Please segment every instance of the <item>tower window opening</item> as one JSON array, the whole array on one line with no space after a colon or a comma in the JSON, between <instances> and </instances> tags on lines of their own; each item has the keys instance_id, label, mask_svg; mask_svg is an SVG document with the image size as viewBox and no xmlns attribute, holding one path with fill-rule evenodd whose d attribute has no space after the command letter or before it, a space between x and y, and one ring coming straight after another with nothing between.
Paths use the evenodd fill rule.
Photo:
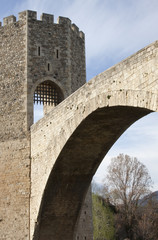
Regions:
<instances>
[{"instance_id":1,"label":"tower window opening","mask_svg":"<svg viewBox=\"0 0 158 240\"><path fill-rule=\"evenodd\" d=\"M46 81L37 86L37 87L34 93L34 105L35 103L39 104L55 106L59 104L62 100L62 96L61 92L57 86L53 83L49 81Z\"/></svg>"},{"instance_id":2,"label":"tower window opening","mask_svg":"<svg viewBox=\"0 0 158 240\"><path fill-rule=\"evenodd\" d=\"M63 94L61 90L56 84L51 81L47 80L38 85L35 90L33 99L34 103L34 123L44 116L46 114L52 110L52 108L53 108L59 104L64 98Z\"/></svg>"},{"instance_id":3,"label":"tower window opening","mask_svg":"<svg viewBox=\"0 0 158 240\"><path fill-rule=\"evenodd\" d=\"M59 50L57 48L56 53L56 57L58 60L59 56Z\"/></svg>"},{"instance_id":4,"label":"tower window opening","mask_svg":"<svg viewBox=\"0 0 158 240\"><path fill-rule=\"evenodd\" d=\"M38 56L42 55L41 54L41 49L39 45L38 47Z\"/></svg>"},{"instance_id":5,"label":"tower window opening","mask_svg":"<svg viewBox=\"0 0 158 240\"><path fill-rule=\"evenodd\" d=\"M50 71L50 63L48 63L47 68L48 66L48 71Z\"/></svg>"}]
</instances>

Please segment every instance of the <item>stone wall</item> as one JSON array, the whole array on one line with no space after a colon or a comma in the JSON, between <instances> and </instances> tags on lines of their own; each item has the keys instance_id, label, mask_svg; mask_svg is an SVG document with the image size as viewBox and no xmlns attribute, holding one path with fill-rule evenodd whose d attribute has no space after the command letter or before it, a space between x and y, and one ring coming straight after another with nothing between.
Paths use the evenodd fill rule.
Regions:
<instances>
[{"instance_id":1,"label":"stone wall","mask_svg":"<svg viewBox=\"0 0 158 240\"><path fill-rule=\"evenodd\" d=\"M96 81L99 85L100 81L101 81L106 83L107 87L107 91L110 90L118 90L120 91L124 89L128 89L157 92L158 88L157 80L158 68L158 57L157 59L158 51L157 52L158 45L158 41L155 41L155 42L138 51L138 52L132 55L121 62L94 77L92 81Z\"/></svg>"},{"instance_id":2,"label":"stone wall","mask_svg":"<svg viewBox=\"0 0 158 240\"><path fill-rule=\"evenodd\" d=\"M46 116L31 127L32 155L32 186L31 209L31 221L33 226L35 221L39 223L41 218L37 219L37 213L42 197L48 214L52 212L52 225L46 225L56 229L65 224L65 215L75 219L75 214L77 215L89 183L100 162L110 148L121 134L134 122L152 111L158 111L158 105L157 87L158 81L158 44L155 42L122 62L95 77L66 99ZM65 233L65 239L70 239L68 234L71 234L73 223L68 222L70 228ZM55 178L57 186L51 189L49 183ZM46 194L51 195L54 202L49 201ZM147 85L141 89L140 82ZM56 216L61 216L61 223L56 218ZM67 206L71 206L71 212L67 212L70 208ZM41 169L37 166L40 161ZM69 194L73 188L71 198ZM58 193L57 187L62 190ZM128 86L129 81L132 87ZM43 218L46 218L43 211ZM78 191L74 188L78 186ZM41 184L39 188L39 180ZM58 208L61 204L62 208ZM135 64L133 69L132 64ZM62 202L65 201L65 206Z\"/></svg>"},{"instance_id":3,"label":"stone wall","mask_svg":"<svg viewBox=\"0 0 158 240\"><path fill-rule=\"evenodd\" d=\"M37 85L44 81L51 81L55 83L61 90L63 94L64 98L68 97L70 94L80 87L86 82L85 65L85 44L84 35L78 28L71 24L71 20L67 18L61 17L58 18L58 24L54 23L54 16L49 14L42 14L41 20L37 20L36 13L32 11L28 11L28 30L27 28L28 40L27 42L28 46L28 77L28 97L29 101L28 104L28 108L29 116L32 117L33 106L32 102L33 94ZM33 123L33 119L29 119L30 125Z\"/></svg>"},{"instance_id":4,"label":"stone wall","mask_svg":"<svg viewBox=\"0 0 158 240\"><path fill-rule=\"evenodd\" d=\"M80 223L78 218L91 180L102 158L121 134L136 120L152 111L158 111L158 42L153 43L120 63L95 77L81 88L85 81L85 65L84 34L67 18L60 17L57 24L54 23L53 15L43 14L40 21L36 17L36 12L32 11L20 12L18 21L12 16L5 18L3 23L0 27L0 148L0 173L1 179L0 190L1 194L0 203L0 227L1 239L8 240L14 239L19 240L32 238L35 228L40 235L40 239L44 240L51 236L55 239L62 239L69 240L75 238L91 238L90 232L92 227L90 219L91 212L87 209L87 202L82 210ZM33 97L36 87L41 83L48 80L56 84L62 92L65 100L37 123L31 127L33 120ZM82 223L88 220L88 228ZM75 226L78 231L74 237Z\"/></svg>"},{"instance_id":5,"label":"stone wall","mask_svg":"<svg viewBox=\"0 0 158 240\"><path fill-rule=\"evenodd\" d=\"M85 49L84 34L67 18L59 17L58 24L54 23L54 16L49 14L42 14L41 20L37 20L37 13L33 11L26 11L19 13L18 22L14 15L4 18L2 25L0 22L0 115L0 162L1 166L0 171L1 181L0 190L1 194L0 201L0 227L1 239L17 239L15 240L29 239L30 225L29 227L30 217L30 200L31 154L30 127L33 122L33 95L37 85L44 81L51 81L57 85L62 92L64 99L84 84L86 80L85 67ZM39 162L37 162L37 169L41 167Z\"/></svg>"},{"instance_id":6,"label":"stone wall","mask_svg":"<svg viewBox=\"0 0 158 240\"><path fill-rule=\"evenodd\" d=\"M76 224L76 229L75 231L73 240L93 240L93 224L92 207L92 198L91 185L88 190L85 198L82 207L80 215L78 216L78 220Z\"/></svg>"},{"instance_id":7,"label":"stone wall","mask_svg":"<svg viewBox=\"0 0 158 240\"><path fill-rule=\"evenodd\" d=\"M11 16L4 19L3 26L0 27L0 178L1 182L0 187L0 239L9 240L15 240L29 239L29 214L30 180L30 135L27 130L27 99L26 90L27 86L26 65L26 22L21 20L17 22L15 16Z\"/></svg>"}]
</instances>

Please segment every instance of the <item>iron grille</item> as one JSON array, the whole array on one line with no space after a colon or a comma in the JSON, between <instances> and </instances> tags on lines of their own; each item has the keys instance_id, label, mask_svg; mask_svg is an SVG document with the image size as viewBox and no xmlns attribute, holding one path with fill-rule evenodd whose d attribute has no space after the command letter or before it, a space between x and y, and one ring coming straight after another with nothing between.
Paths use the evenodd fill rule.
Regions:
<instances>
[{"instance_id":1,"label":"iron grille","mask_svg":"<svg viewBox=\"0 0 158 240\"><path fill-rule=\"evenodd\" d=\"M61 95L59 90L53 83L49 81L46 81L37 86L37 87L34 93L34 103L41 104L51 105L55 106L59 104L61 101Z\"/></svg>"}]
</instances>

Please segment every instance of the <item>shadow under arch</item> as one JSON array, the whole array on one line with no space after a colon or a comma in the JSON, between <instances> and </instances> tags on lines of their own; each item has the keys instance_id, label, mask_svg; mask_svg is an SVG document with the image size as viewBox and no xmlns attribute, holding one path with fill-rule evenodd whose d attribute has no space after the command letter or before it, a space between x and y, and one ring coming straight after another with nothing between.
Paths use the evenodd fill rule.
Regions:
<instances>
[{"instance_id":1,"label":"shadow under arch","mask_svg":"<svg viewBox=\"0 0 158 240\"><path fill-rule=\"evenodd\" d=\"M91 180L103 158L116 141L124 132L129 126L139 119L152 112L152 110L140 107L120 106L112 106L110 107L103 107L97 109L86 117L79 125L70 137L63 148L58 157L47 182L43 196L38 218L38 222L34 234L34 240L40 240L51 239L55 240L62 239L69 240L73 239L73 235L75 227L82 204Z\"/></svg>"}]
</instances>

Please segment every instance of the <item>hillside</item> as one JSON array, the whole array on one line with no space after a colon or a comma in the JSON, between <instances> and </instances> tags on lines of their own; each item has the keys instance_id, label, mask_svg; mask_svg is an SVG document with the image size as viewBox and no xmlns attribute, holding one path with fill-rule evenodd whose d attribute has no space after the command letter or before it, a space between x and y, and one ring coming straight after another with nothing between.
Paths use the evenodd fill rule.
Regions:
<instances>
[{"instance_id":1,"label":"hillside","mask_svg":"<svg viewBox=\"0 0 158 240\"><path fill-rule=\"evenodd\" d=\"M150 194L146 196L142 199L141 198L140 203L143 207L144 206L150 201L158 202L158 191L154 191L156 192L153 192Z\"/></svg>"}]
</instances>

